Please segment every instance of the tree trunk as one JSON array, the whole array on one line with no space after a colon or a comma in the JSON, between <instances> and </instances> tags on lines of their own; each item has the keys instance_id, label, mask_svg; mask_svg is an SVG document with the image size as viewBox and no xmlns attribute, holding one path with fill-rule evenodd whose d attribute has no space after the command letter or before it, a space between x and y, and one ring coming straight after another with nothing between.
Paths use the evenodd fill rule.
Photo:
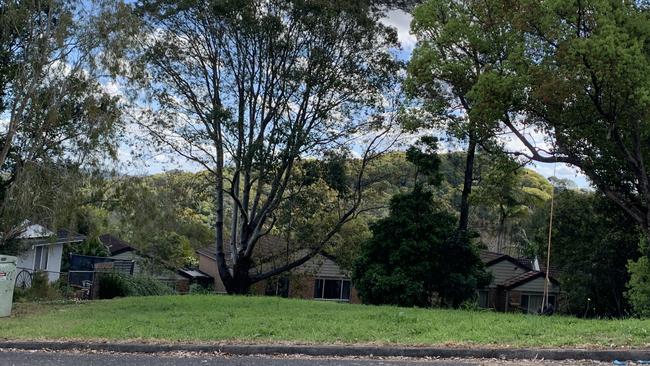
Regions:
<instances>
[{"instance_id":1,"label":"tree trunk","mask_svg":"<svg viewBox=\"0 0 650 366\"><path fill-rule=\"evenodd\" d=\"M468 228L469 214L469 198L471 193L473 181L473 174L475 157L476 147L476 139L473 133L469 133L469 144L467 152L464 176L464 182L461 200L460 209L459 232L466 232Z\"/></svg>"},{"instance_id":2,"label":"tree trunk","mask_svg":"<svg viewBox=\"0 0 650 366\"><path fill-rule=\"evenodd\" d=\"M237 264L233 268L233 274L232 279L226 287L227 294L236 295L245 295L250 293L250 287L252 283L250 276L250 269L252 262L246 257L240 256Z\"/></svg>"}]
</instances>

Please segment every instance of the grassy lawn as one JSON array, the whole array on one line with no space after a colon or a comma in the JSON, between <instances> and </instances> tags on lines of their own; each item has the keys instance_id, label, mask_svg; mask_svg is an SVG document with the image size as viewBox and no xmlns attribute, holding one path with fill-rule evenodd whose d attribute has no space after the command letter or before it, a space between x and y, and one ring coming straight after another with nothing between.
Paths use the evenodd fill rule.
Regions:
<instances>
[{"instance_id":1,"label":"grassy lawn","mask_svg":"<svg viewBox=\"0 0 650 366\"><path fill-rule=\"evenodd\" d=\"M97 340L128 340L198 342L240 341L250 343L266 343L273 342L430 345L469 345L555 347L583 346L598 347L650 347L650 320L583 320L559 316L547 317L472 311L414 309L383 306L379 307L261 297L195 296L155 297L127 298L78 304L58 305L17 304L15 314L10 318L0 318L0 339Z\"/></svg>"}]
</instances>

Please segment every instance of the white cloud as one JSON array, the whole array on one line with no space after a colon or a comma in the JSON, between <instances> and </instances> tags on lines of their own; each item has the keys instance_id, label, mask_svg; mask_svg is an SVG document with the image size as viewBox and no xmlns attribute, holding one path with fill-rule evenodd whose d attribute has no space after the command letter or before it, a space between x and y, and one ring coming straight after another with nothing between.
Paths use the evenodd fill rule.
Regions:
<instances>
[{"instance_id":1,"label":"white cloud","mask_svg":"<svg viewBox=\"0 0 650 366\"><path fill-rule=\"evenodd\" d=\"M386 25L396 28L398 34L398 38L403 48L407 51L411 51L414 47L417 41L416 37L410 33L410 25L412 18L410 14L401 10L392 10L387 13L385 18L381 19L381 22Z\"/></svg>"},{"instance_id":2,"label":"white cloud","mask_svg":"<svg viewBox=\"0 0 650 366\"><path fill-rule=\"evenodd\" d=\"M527 165L534 170L543 176L547 178L554 176L560 178L569 179L575 182L578 187L583 188L589 188L590 184L587 177L577 168L561 163L544 163L534 162ZM524 130L522 131L528 140L532 142L534 146L549 151L552 145L547 136L541 132L532 130L528 131ZM513 134L509 133L500 137L508 151L519 151L524 153L528 151L525 145Z\"/></svg>"},{"instance_id":3,"label":"white cloud","mask_svg":"<svg viewBox=\"0 0 650 366\"><path fill-rule=\"evenodd\" d=\"M574 182L580 188L590 188L591 186L588 179L581 171L574 167L561 163L553 164L555 163L531 163L528 167L534 170L543 176L547 178L554 176L558 178L568 179Z\"/></svg>"},{"instance_id":4,"label":"white cloud","mask_svg":"<svg viewBox=\"0 0 650 366\"><path fill-rule=\"evenodd\" d=\"M5 133L9 126L9 118L7 115L5 119L1 113L0 115L0 132L1 130L4 134Z\"/></svg>"},{"instance_id":5,"label":"white cloud","mask_svg":"<svg viewBox=\"0 0 650 366\"><path fill-rule=\"evenodd\" d=\"M102 84L104 91L104 92L113 97L118 96L123 96L123 92L122 88L119 83L113 80L112 80Z\"/></svg>"}]
</instances>

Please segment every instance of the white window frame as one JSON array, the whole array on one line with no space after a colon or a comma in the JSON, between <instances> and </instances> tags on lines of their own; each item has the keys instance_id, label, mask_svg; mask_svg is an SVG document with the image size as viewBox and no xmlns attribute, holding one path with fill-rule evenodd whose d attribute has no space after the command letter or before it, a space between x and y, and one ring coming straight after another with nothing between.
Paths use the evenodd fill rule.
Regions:
<instances>
[{"instance_id":1,"label":"white window frame","mask_svg":"<svg viewBox=\"0 0 650 366\"><path fill-rule=\"evenodd\" d=\"M328 301L350 302L351 295L352 289L351 281L346 279L321 278L316 278L315 281L323 281L320 297L315 297L316 300ZM325 288L325 281L339 281L340 285L339 297L336 299L332 299L324 298ZM343 298L343 291L345 282L349 282L349 288L350 294L348 299Z\"/></svg>"},{"instance_id":2,"label":"white window frame","mask_svg":"<svg viewBox=\"0 0 650 366\"><path fill-rule=\"evenodd\" d=\"M537 310L540 310L538 309L532 309L535 311L531 312L530 309L530 297L533 296L538 297L542 297L542 307L543 305L543 294L526 292L521 294L522 300L524 296L527 296L528 298L527 306L526 310L526 314L537 314ZM557 295L555 294L549 294L549 303L552 303L554 307L555 306L557 305ZM553 298L553 301L550 301L551 297Z\"/></svg>"},{"instance_id":3,"label":"white window frame","mask_svg":"<svg viewBox=\"0 0 650 366\"><path fill-rule=\"evenodd\" d=\"M39 245L34 247L34 256L33 271L47 271L49 264L49 255L50 249L48 245ZM40 249L40 255L38 254ZM45 257L42 256L45 255Z\"/></svg>"}]
</instances>

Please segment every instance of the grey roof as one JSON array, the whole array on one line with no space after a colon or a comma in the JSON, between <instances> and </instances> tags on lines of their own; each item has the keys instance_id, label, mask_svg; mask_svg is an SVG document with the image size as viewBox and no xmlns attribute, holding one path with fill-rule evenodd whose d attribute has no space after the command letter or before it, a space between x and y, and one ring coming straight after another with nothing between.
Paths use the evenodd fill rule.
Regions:
<instances>
[{"instance_id":1,"label":"grey roof","mask_svg":"<svg viewBox=\"0 0 650 366\"><path fill-rule=\"evenodd\" d=\"M193 279L202 278L209 279L213 278L213 277L197 269L191 269L183 268L178 270L178 273L184 276L184 277L188 277Z\"/></svg>"},{"instance_id":2,"label":"grey roof","mask_svg":"<svg viewBox=\"0 0 650 366\"><path fill-rule=\"evenodd\" d=\"M130 251L136 251L129 243L109 234L104 234L99 236L99 239L102 244L107 247L109 251L111 256Z\"/></svg>"},{"instance_id":3,"label":"grey roof","mask_svg":"<svg viewBox=\"0 0 650 366\"><path fill-rule=\"evenodd\" d=\"M527 272L511 278L497 285L502 286L508 289L513 288L541 276L546 277L546 268L544 264L540 263L540 271L533 270L533 260L525 258L514 258L508 255L485 250L481 250L479 255L486 267L488 267L504 260L509 261ZM549 276L551 281L556 284L560 284L555 278L560 272L555 266L550 266Z\"/></svg>"},{"instance_id":4,"label":"grey roof","mask_svg":"<svg viewBox=\"0 0 650 366\"><path fill-rule=\"evenodd\" d=\"M87 238L85 236L78 233L69 231L64 229L58 229L56 235L45 237L22 239L27 241L33 245L48 245L61 244L78 243L83 241Z\"/></svg>"},{"instance_id":5,"label":"grey roof","mask_svg":"<svg viewBox=\"0 0 650 366\"><path fill-rule=\"evenodd\" d=\"M478 253L480 258L485 264L490 263L501 258L505 256L506 255L494 252L493 252L486 250L482 250Z\"/></svg>"},{"instance_id":6,"label":"grey roof","mask_svg":"<svg viewBox=\"0 0 650 366\"><path fill-rule=\"evenodd\" d=\"M545 278L545 273L540 271L529 271L516 276L511 278L505 281L499 285L509 290L510 289L514 288L538 278ZM549 281L559 286L559 282L553 278L554 277L549 276Z\"/></svg>"}]
</instances>

